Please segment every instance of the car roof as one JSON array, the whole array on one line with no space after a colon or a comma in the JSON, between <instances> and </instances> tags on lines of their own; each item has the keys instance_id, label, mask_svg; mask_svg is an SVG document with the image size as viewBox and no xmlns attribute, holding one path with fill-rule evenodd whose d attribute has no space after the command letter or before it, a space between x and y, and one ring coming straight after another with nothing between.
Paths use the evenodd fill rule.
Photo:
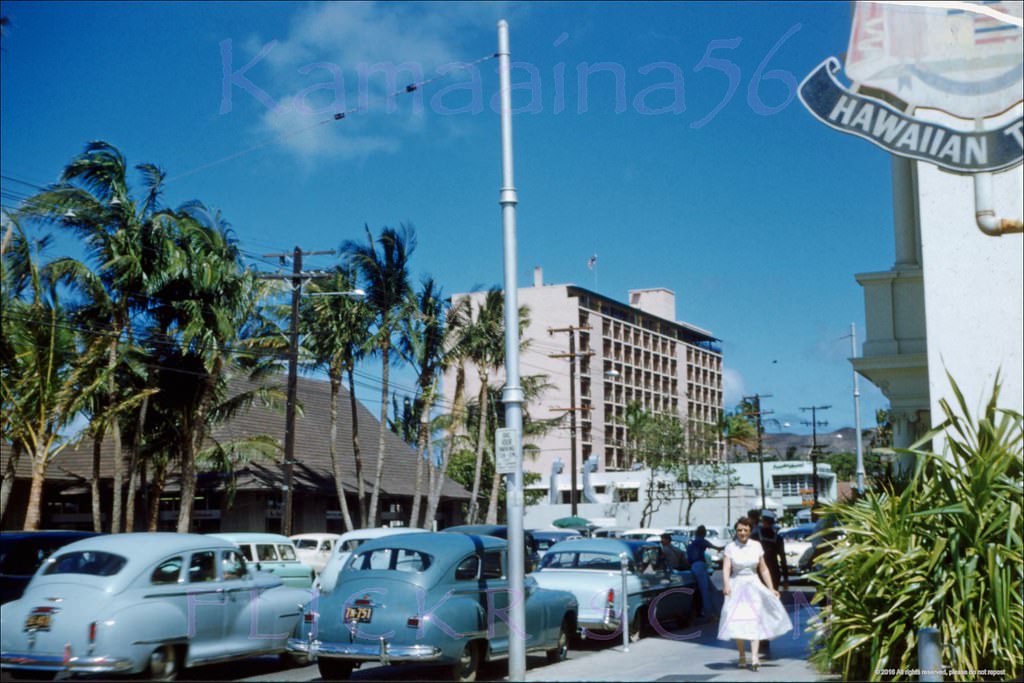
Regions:
<instances>
[{"instance_id":1,"label":"car roof","mask_svg":"<svg viewBox=\"0 0 1024 683\"><path fill-rule=\"evenodd\" d=\"M649 541L613 538L580 538L561 541L550 548L547 553L563 551L568 552L600 552L617 554L623 552L627 552L631 558L639 547L654 545Z\"/></svg>"},{"instance_id":2,"label":"car roof","mask_svg":"<svg viewBox=\"0 0 1024 683\"><path fill-rule=\"evenodd\" d=\"M343 533L340 537L339 541L347 541L353 539L374 539L382 537L410 533L423 533L427 531L419 528L391 527L371 527L373 528L357 529Z\"/></svg>"},{"instance_id":3,"label":"car roof","mask_svg":"<svg viewBox=\"0 0 1024 683\"><path fill-rule=\"evenodd\" d=\"M294 535L287 537L292 540L306 540L310 539L315 540L331 540L338 539L341 535L332 533L324 533L310 532L308 533L294 534Z\"/></svg>"},{"instance_id":4,"label":"car roof","mask_svg":"<svg viewBox=\"0 0 1024 683\"><path fill-rule=\"evenodd\" d=\"M392 535L368 541L355 550L353 554L359 554L372 549L399 546L406 549L435 554L442 548L458 554L468 553L480 549L503 548L507 547L507 541L493 536L459 533L451 533L445 531L441 532L416 533L397 535Z\"/></svg>"},{"instance_id":5,"label":"car roof","mask_svg":"<svg viewBox=\"0 0 1024 683\"><path fill-rule=\"evenodd\" d=\"M225 533L219 533L207 534L207 536L226 540L235 543L280 543L291 544L291 539L286 536L279 534L252 532L229 532Z\"/></svg>"},{"instance_id":6,"label":"car roof","mask_svg":"<svg viewBox=\"0 0 1024 683\"><path fill-rule=\"evenodd\" d=\"M107 552L127 557L131 563L154 561L171 553L203 549L233 546L225 540L197 534L182 534L171 532L134 532L128 533L99 535L76 541L59 549L55 555L84 550Z\"/></svg>"}]
</instances>

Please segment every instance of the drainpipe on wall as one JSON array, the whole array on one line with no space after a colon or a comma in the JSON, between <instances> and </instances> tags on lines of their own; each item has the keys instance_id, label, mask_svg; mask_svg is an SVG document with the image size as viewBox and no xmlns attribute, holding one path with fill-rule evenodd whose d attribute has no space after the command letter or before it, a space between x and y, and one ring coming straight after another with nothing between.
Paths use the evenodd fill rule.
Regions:
<instances>
[{"instance_id":1,"label":"drainpipe on wall","mask_svg":"<svg viewBox=\"0 0 1024 683\"><path fill-rule=\"evenodd\" d=\"M991 236L1000 236L1007 234L1024 232L1024 222L1018 219L997 218L993 207L992 186L992 173L978 173L973 175L976 213L976 222L979 229L985 234Z\"/></svg>"}]
</instances>

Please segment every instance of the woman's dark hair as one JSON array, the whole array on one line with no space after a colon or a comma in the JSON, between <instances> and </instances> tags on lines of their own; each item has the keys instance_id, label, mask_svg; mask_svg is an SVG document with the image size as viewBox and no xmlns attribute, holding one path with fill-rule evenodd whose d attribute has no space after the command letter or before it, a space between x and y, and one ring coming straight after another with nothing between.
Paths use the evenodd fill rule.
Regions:
<instances>
[{"instance_id":1,"label":"woman's dark hair","mask_svg":"<svg viewBox=\"0 0 1024 683\"><path fill-rule=\"evenodd\" d=\"M745 516L738 519L734 525L734 529L741 525L745 525L752 530L753 526L751 519Z\"/></svg>"}]
</instances>

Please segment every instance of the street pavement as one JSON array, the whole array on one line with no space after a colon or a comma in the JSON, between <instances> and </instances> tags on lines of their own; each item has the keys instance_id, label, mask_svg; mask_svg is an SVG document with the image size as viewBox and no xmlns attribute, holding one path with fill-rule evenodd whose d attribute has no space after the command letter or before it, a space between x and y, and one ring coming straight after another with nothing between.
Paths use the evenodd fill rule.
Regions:
<instances>
[{"instance_id":1,"label":"street pavement","mask_svg":"<svg viewBox=\"0 0 1024 683\"><path fill-rule=\"evenodd\" d=\"M807 661L810 651L809 621L819 610L806 604L812 593L796 590L783 593L794 627L793 631L771 642L771 659L763 660L759 672L738 668L735 642L717 640L718 623L701 620L689 628L676 630L669 636L649 636L629 645L627 653L620 642L614 647L603 649L588 656L527 670L525 681L650 681L668 682L681 681L839 681L839 676L818 673L812 664Z\"/></svg>"}]
</instances>

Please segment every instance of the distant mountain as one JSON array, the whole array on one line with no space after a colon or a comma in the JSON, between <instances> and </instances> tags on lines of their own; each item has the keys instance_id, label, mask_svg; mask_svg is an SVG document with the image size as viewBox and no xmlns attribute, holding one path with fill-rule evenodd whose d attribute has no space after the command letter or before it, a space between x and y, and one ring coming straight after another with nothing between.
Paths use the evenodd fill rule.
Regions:
<instances>
[{"instance_id":1,"label":"distant mountain","mask_svg":"<svg viewBox=\"0 0 1024 683\"><path fill-rule=\"evenodd\" d=\"M766 459L781 460L809 460L812 443L812 435L808 434L776 433L766 433L763 437L763 451ZM856 448L856 433L854 429L848 427L829 432L818 432L817 437L817 442L822 453L854 452ZM871 441L873 430L862 430L863 447L867 449Z\"/></svg>"}]
</instances>

